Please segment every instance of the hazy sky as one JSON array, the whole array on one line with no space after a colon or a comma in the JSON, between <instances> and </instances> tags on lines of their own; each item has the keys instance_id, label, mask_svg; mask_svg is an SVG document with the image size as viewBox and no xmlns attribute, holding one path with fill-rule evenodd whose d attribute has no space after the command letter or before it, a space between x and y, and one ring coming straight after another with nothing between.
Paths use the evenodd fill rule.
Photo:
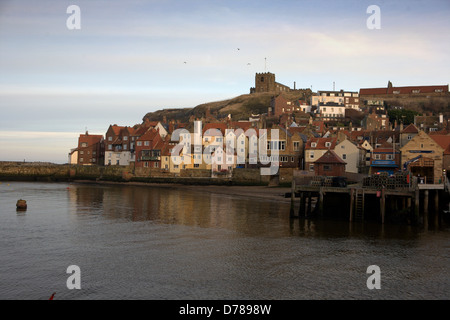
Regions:
<instances>
[{"instance_id":1,"label":"hazy sky","mask_svg":"<svg viewBox=\"0 0 450 320\"><path fill-rule=\"evenodd\" d=\"M252 0L134 0L126 1L104 0L44 0L36 1L0 0L0 160L67 162L68 151L77 146L77 137L87 129L93 134L104 134L110 124L129 125L140 123L147 112L169 107L193 107L202 103L230 98L247 93L254 84L254 73L268 71L275 73L277 81L292 87L295 80L297 88L311 88L315 91L336 89L357 91L366 87L385 87L389 79L396 86L449 84L450 70L450 4L450 0L402 1L360 1L284 0L280 1ZM365 23L372 14L365 12L370 5L380 6L381 29L369 29ZM65 23L71 15L65 11L72 4L80 7L80 29L69 30Z\"/></svg>"}]
</instances>

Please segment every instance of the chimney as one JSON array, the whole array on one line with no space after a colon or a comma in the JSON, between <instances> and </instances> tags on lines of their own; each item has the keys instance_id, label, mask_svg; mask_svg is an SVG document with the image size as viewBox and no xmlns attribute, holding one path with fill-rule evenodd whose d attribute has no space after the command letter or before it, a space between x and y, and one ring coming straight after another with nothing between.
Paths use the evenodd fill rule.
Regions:
<instances>
[{"instance_id":1,"label":"chimney","mask_svg":"<svg viewBox=\"0 0 450 320\"><path fill-rule=\"evenodd\" d=\"M296 82L294 80L294 90L296 90Z\"/></svg>"},{"instance_id":2,"label":"chimney","mask_svg":"<svg viewBox=\"0 0 450 320\"><path fill-rule=\"evenodd\" d=\"M443 124L443 115L441 112L439 115L439 123L442 124Z\"/></svg>"}]
</instances>

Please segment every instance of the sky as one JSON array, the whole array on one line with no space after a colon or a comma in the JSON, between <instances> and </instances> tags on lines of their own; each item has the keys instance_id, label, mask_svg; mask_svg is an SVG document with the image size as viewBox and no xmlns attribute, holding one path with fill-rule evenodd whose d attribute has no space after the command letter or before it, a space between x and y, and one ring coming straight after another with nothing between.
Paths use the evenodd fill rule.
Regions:
<instances>
[{"instance_id":1,"label":"sky","mask_svg":"<svg viewBox=\"0 0 450 320\"><path fill-rule=\"evenodd\" d=\"M0 0L0 161L39 161L67 163L69 150L77 146L78 136L87 130L92 134L105 134L110 124L129 125L140 124L145 113L166 108L194 107L199 104L232 98L247 93L254 84L255 73L268 71L276 74L276 81L291 87L321 90L342 90L357 91L361 88L385 87L390 80L394 86L449 84L450 74L449 56L450 52L450 0L403 1L347 0L339 1L309 0L135 0L42 0L38 1ZM374 17L374 11L366 11L371 4L379 7L379 29L368 28L367 22ZM71 4L79 7L79 29L68 29L67 21L74 22L73 11L66 12Z\"/></svg>"}]
</instances>

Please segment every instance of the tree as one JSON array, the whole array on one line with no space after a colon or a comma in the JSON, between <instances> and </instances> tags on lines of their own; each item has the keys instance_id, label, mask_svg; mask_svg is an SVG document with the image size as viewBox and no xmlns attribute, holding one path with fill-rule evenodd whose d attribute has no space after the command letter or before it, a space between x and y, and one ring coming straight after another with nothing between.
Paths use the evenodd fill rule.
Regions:
<instances>
[{"instance_id":1,"label":"tree","mask_svg":"<svg viewBox=\"0 0 450 320\"><path fill-rule=\"evenodd\" d=\"M391 123L394 123L395 120L397 120L397 123L403 122L404 126L409 124L414 123L414 116L420 114L417 112L412 110L404 109L392 109L388 111L388 116Z\"/></svg>"}]
</instances>

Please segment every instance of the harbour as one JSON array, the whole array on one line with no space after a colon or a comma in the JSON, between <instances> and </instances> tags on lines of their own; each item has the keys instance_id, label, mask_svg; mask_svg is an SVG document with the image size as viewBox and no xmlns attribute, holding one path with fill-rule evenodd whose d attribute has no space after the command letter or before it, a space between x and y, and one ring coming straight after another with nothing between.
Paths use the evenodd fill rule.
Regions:
<instances>
[{"instance_id":1,"label":"harbour","mask_svg":"<svg viewBox=\"0 0 450 320\"><path fill-rule=\"evenodd\" d=\"M434 229L425 229L421 226L360 221L327 217L320 219L302 217L294 219L289 218L290 199L279 196L282 200L278 201L273 190L273 196L266 198L251 196L252 192L230 187L222 195L219 189L206 192L204 187L170 186L166 187L79 183L4 182L0 186L0 242L0 298L5 299L29 299L46 300L55 291L55 300L135 299L165 300L170 299L264 299L287 300L310 299L448 299L449 271L447 266L450 261L448 242L450 230L445 224ZM381 268L381 290L369 290L366 285L368 266L376 264ZM66 268L71 265L78 265L81 271L81 290L68 290ZM16 212L16 200L22 197L27 200L27 211Z\"/></svg>"}]
</instances>

